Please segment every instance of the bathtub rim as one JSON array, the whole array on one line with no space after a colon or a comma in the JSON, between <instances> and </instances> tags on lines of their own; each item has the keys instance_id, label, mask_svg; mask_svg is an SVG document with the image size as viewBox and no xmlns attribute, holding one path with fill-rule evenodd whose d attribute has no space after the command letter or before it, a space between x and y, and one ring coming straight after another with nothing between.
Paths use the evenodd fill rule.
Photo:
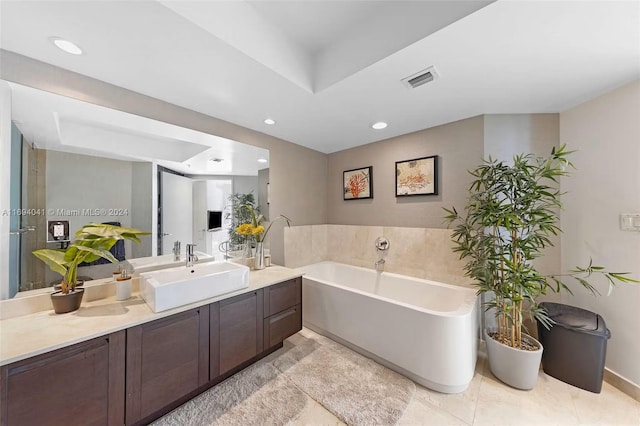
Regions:
<instances>
[{"instance_id":1,"label":"bathtub rim","mask_svg":"<svg viewBox=\"0 0 640 426\"><path fill-rule=\"evenodd\" d=\"M407 308L419 311L426 314L450 317L461 317L473 314L479 296L476 289L444 283L438 281L423 279L395 273L387 272L379 272L383 275L417 282L452 289L450 290L466 293L461 304L456 310L448 311L439 311L396 300L391 298L360 290L315 277L309 274L303 269L314 265L329 264L333 264L345 266L370 273L379 273L370 269L358 266L332 261L322 261L296 268L296 270L302 273L303 283L305 279L311 280L340 289L353 292L365 296L370 297Z\"/></svg>"}]
</instances>

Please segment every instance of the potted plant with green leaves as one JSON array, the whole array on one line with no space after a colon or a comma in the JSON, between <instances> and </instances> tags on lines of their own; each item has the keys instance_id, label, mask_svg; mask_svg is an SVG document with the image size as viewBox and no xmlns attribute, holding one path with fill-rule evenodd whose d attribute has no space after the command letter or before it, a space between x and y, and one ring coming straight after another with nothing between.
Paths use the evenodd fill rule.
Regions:
<instances>
[{"instance_id":1,"label":"potted plant with green leaves","mask_svg":"<svg viewBox=\"0 0 640 426\"><path fill-rule=\"evenodd\" d=\"M80 264L93 262L100 258L106 259L113 263L119 262L109 251L118 240L128 240L140 243L139 237L150 234L137 229L105 224L89 223L76 232L75 241L65 249L41 249L33 251L34 255L48 265L51 270L62 275L61 289L50 294L55 313L64 313L77 310L80 306L84 293L84 289L77 286L77 272Z\"/></svg>"},{"instance_id":2,"label":"potted plant with green leaves","mask_svg":"<svg viewBox=\"0 0 640 426\"><path fill-rule=\"evenodd\" d=\"M578 267L564 274L543 275L535 267L534 260L542 256L546 247L553 246L552 237L560 233L559 214L562 205L558 179L569 174L567 169L573 167L567 157L572 153L563 145L546 157L521 154L513 157L513 164L490 159L470 173L473 177L464 213L459 213L455 208L447 209L445 219L454 226L452 236L457 251L462 259L468 259L465 268L466 275L474 279L480 295L489 294L489 300L483 303L486 310L495 309L497 329L484 330L490 367L493 374L505 383L520 389L532 389L536 382L543 348L539 342L527 334L524 325L525 318L536 319L548 329L553 323L543 308L538 305L537 299L548 292L572 291L563 281L566 277L574 279L589 291L597 295L597 290L588 280L593 274L605 276L611 288L616 281L637 282L621 273L607 272L603 266L596 266L590 261L587 267Z\"/></svg>"}]
</instances>

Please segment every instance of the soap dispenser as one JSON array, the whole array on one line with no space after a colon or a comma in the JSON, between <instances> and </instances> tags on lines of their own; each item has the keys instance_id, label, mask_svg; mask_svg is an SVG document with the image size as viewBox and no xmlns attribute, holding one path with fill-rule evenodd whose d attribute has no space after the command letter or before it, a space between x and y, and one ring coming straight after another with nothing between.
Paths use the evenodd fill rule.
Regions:
<instances>
[{"instance_id":1,"label":"soap dispenser","mask_svg":"<svg viewBox=\"0 0 640 426\"><path fill-rule=\"evenodd\" d=\"M131 297L132 290L131 286L132 280L131 282L131 277L126 269L123 269L120 276L116 278L116 300L125 300Z\"/></svg>"},{"instance_id":2,"label":"soap dispenser","mask_svg":"<svg viewBox=\"0 0 640 426\"><path fill-rule=\"evenodd\" d=\"M112 278L114 282L122 275L122 266L119 262L116 269L116 270L112 272Z\"/></svg>"}]
</instances>

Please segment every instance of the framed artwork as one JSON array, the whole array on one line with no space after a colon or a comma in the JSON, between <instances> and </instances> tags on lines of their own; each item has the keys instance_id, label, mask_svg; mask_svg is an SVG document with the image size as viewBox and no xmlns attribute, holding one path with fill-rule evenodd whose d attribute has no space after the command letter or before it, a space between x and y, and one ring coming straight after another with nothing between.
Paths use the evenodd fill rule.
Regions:
<instances>
[{"instance_id":1,"label":"framed artwork","mask_svg":"<svg viewBox=\"0 0 640 426\"><path fill-rule=\"evenodd\" d=\"M372 179L372 166L362 168L344 171L343 174L343 199L347 200L366 199L373 198Z\"/></svg>"},{"instance_id":2,"label":"framed artwork","mask_svg":"<svg viewBox=\"0 0 640 426\"><path fill-rule=\"evenodd\" d=\"M396 162L396 197L423 195L438 195L437 169L438 155L431 156L415 159Z\"/></svg>"}]
</instances>

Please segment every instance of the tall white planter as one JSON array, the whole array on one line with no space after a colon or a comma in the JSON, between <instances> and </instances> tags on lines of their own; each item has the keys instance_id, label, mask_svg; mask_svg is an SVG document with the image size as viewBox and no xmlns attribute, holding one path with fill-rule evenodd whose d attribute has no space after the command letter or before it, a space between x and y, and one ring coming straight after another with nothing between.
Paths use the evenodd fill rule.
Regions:
<instances>
[{"instance_id":1,"label":"tall white planter","mask_svg":"<svg viewBox=\"0 0 640 426\"><path fill-rule=\"evenodd\" d=\"M523 340L538 346L539 349L535 351L516 349L498 342L489 336L488 332L493 330L489 330L485 329L484 332L490 369L493 374L501 381L515 388L525 390L529 390L533 388L537 380L541 361L543 348L540 342L528 335L523 334Z\"/></svg>"}]
</instances>

